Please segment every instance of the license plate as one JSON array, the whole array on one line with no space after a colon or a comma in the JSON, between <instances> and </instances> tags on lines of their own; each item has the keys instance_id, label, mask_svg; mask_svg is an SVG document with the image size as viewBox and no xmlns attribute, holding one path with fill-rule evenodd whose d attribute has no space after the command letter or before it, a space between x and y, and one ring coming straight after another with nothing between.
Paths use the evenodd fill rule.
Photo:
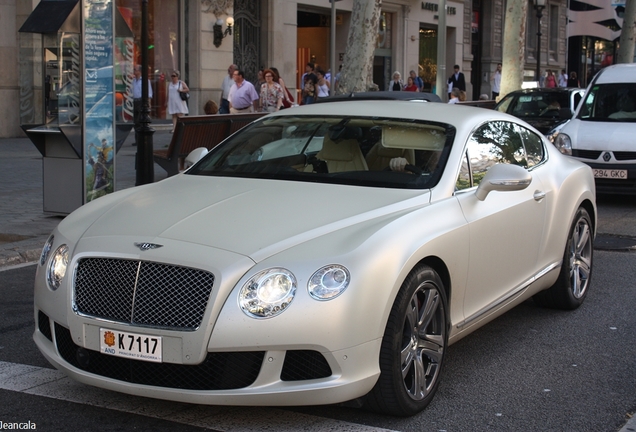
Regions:
<instances>
[{"instance_id":1,"label":"license plate","mask_svg":"<svg viewBox=\"0 0 636 432\"><path fill-rule=\"evenodd\" d=\"M593 173L595 178L611 179L616 179L623 180L628 178L627 170L603 169L593 169Z\"/></svg>"},{"instance_id":2,"label":"license plate","mask_svg":"<svg viewBox=\"0 0 636 432\"><path fill-rule=\"evenodd\" d=\"M154 362L162 362L162 338L159 336L155 336L125 332L100 328L100 351L105 354L126 358Z\"/></svg>"}]
</instances>

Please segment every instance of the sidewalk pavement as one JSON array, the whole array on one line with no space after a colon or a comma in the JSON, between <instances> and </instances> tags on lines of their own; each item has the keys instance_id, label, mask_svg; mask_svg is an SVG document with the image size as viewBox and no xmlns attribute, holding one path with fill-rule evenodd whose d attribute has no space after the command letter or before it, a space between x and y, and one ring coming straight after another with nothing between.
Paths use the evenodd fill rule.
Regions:
<instances>
[{"instance_id":1,"label":"sidewalk pavement","mask_svg":"<svg viewBox=\"0 0 636 432\"><path fill-rule=\"evenodd\" d=\"M44 215L43 209L42 156L29 139L25 138L16 138L0 139L0 268L8 266L38 261L43 246L51 232L64 217ZM121 190L135 186L136 174L134 166L136 147L132 145L135 135L130 133L116 157L115 190ZM153 149L167 148L172 137L170 133L171 123L158 123L149 125L156 131L153 135ZM155 164L154 168L155 182L167 178L165 170Z\"/></svg>"}]
</instances>

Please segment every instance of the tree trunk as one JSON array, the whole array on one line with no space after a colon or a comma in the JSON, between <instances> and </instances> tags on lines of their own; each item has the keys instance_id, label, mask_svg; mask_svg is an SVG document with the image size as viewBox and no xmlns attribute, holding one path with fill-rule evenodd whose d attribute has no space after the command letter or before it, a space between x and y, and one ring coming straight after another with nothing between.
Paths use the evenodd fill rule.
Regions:
<instances>
[{"instance_id":1,"label":"tree trunk","mask_svg":"<svg viewBox=\"0 0 636 432\"><path fill-rule=\"evenodd\" d=\"M520 89L523 81L523 67L525 61L526 21L528 1L507 0L506 9L503 49L502 70L502 76L499 100L504 97L507 93Z\"/></svg>"},{"instance_id":2,"label":"tree trunk","mask_svg":"<svg viewBox=\"0 0 636 432\"><path fill-rule=\"evenodd\" d=\"M617 63L634 63L636 30L636 1L631 0L626 2L623 25L621 30L620 43L617 58Z\"/></svg>"},{"instance_id":3,"label":"tree trunk","mask_svg":"<svg viewBox=\"0 0 636 432\"><path fill-rule=\"evenodd\" d=\"M354 0L353 5L347 45L337 92L341 94L353 92L366 91L373 87L373 61L380 20L381 0Z\"/></svg>"}]
</instances>

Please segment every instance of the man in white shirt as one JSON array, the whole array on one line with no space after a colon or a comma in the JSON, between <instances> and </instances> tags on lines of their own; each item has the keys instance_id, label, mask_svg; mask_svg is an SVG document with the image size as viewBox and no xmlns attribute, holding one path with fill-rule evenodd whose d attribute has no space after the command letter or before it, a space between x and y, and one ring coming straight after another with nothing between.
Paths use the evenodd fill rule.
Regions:
<instances>
[{"instance_id":1,"label":"man in white shirt","mask_svg":"<svg viewBox=\"0 0 636 432\"><path fill-rule=\"evenodd\" d=\"M558 77L558 86L563 88L567 87L568 77L568 76L566 73L565 69L562 69L561 72Z\"/></svg>"},{"instance_id":2,"label":"man in white shirt","mask_svg":"<svg viewBox=\"0 0 636 432\"><path fill-rule=\"evenodd\" d=\"M496 101L498 96L499 96L501 83L501 76L502 64L498 63L496 67L496 70L493 75L491 79L492 91L492 99Z\"/></svg>"},{"instance_id":3,"label":"man in white shirt","mask_svg":"<svg viewBox=\"0 0 636 432\"><path fill-rule=\"evenodd\" d=\"M244 79L244 72L240 70L234 70L233 75L234 83L230 90L228 98L230 105L230 113L235 114L240 113L255 112L260 98L252 83Z\"/></svg>"},{"instance_id":4,"label":"man in white shirt","mask_svg":"<svg viewBox=\"0 0 636 432\"><path fill-rule=\"evenodd\" d=\"M234 71L238 69L237 65L231 64L228 68L228 75L224 79L222 83L222 93L218 113L221 114L230 114L229 93L231 88L234 83L233 76Z\"/></svg>"}]
</instances>

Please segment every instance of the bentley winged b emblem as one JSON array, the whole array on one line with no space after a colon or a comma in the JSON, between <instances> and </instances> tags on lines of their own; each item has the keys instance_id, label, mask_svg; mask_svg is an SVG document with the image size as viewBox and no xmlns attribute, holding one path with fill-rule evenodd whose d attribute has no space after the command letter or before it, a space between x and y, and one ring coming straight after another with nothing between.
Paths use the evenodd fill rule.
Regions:
<instances>
[{"instance_id":1,"label":"bentley winged b emblem","mask_svg":"<svg viewBox=\"0 0 636 432\"><path fill-rule=\"evenodd\" d=\"M134 245L140 249L140 250L145 251L152 249L156 249L162 247L163 247L163 245L151 243L134 243Z\"/></svg>"}]
</instances>

